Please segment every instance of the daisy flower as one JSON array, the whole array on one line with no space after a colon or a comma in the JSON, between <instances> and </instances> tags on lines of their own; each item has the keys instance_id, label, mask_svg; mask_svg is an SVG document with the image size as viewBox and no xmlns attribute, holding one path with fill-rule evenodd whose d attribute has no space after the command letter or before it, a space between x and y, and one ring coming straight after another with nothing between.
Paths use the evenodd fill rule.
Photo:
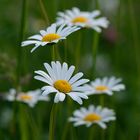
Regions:
<instances>
[{"instance_id":1,"label":"daisy flower","mask_svg":"<svg viewBox=\"0 0 140 140\"><path fill-rule=\"evenodd\" d=\"M86 79L81 79L81 78L83 75L84 74L80 72L72 76L75 69L75 67L73 66L68 67L67 63L64 62L62 65L59 61L53 62L55 61L52 61L50 66L48 63L44 63L44 65L47 71L47 73L41 70L35 71L36 75L37 73L38 75L34 77L36 79L46 83L47 85L43 87L42 86L43 93L41 94L46 95L53 93L56 93L54 98L54 102L57 103L60 101L63 102L66 96L66 95L70 96L72 99L80 104L82 104L82 99L88 99L87 95L84 94L84 93L86 90L86 88L82 86L84 84L88 82L90 80Z\"/></svg>"},{"instance_id":2,"label":"daisy flower","mask_svg":"<svg viewBox=\"0 0 140 140\"><path fill-rule=\"evenodd\" d=\"M52 44L56 43L60 40L66 39L67 36L76 31L80 29L81 28L79 28L75 26L65 26L65 24L63 24L59 27L57 29L57 25L55 24L53 24L45 30L41 30L40 33L41 34L34 35L28 38L30 40L24 41L22 42L21 46L24 46L22 47L29 45L33 45L31 44L35 45L33 49L30 51L32 52L40 46L44 46L48 44Z\"/></svg>"},{"instance_id":3,"label":"daisy flower","mask_svg":"<svg viewBox=\"0 0 140 140\"><path fill-rule=\"evenodd\" d=\"M95 81L93 81L89 84L86 84L85 86L88 90L88 92L86 92L86 95L99 94L100 94L104 93L108 95L112 95L114 91L120 91L125 89L125 85L119 82L123 81L121 80L123 79L112 77L109 78L105 77L102 79L98 79L100 78L95 79Z\"/></svg>"},{"instance_id":4,"label":"daisy flower","mask_svg":"<svg viewBox=\"0 0 140 140\"><path fill-rule=\"evenodd\" d=\"M113 110L107 108L103 108L100 106L95 107L94 105L90 105L87 109L83 107L82 107L78 110L74 111L73 116L74 117L70 117L69 120L69 121L74 123L74 126L87 125L85 126L89 127L93 124L98 124L101 128L105 129L107 127L106 124L107 122L112 121L116 119L115 114Z\"/></svg>"},{"instance_id":5,"label":"daisy flower","mask_svg":"<svg viewBox=\"0 0 140 140\"><path fill-rule=\"evenodd\" d=\"M42 96L41 94L41 90L38 89L33 91L28 91L27 93L21 92L17 94L16 90L15 89L11 89L9 92L9 93L6 97L7 100L10 101L16 101L14 100L21 102L23 102L27 104L31 107L34 107L37 103L39 101L48 101L49 99L49 97L45 96L47 97Z\"/></svg>"},{"instance_id":6,"label":"daisy flower","mask_svg":"<svg viewBox=\"0 0 140 140\"><path fill-rule=\"evenodd\" d=\"M68 25L76 25L84 28L85 27L91 28L97 31L97 32L101 32L101 28L107 28L109 24L109 21L104 17L97 17L100 15L100 11L98 10L96 10L91 12L79 11L81 10L75 7L73 8L71 9L73 10L67 10L64 12L58 12L57 22L55 22L59 25L63 24L64 23Z\"/></svg>"}]
</instances>

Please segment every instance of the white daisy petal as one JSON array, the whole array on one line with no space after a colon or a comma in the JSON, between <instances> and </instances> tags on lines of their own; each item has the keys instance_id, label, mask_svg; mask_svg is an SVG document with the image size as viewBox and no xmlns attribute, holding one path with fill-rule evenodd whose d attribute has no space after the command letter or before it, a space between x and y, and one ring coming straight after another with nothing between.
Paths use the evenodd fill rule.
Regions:
<instances>
[{"instance_id":1,"label":"white daisy petal","mask_svg":"<svg viewBox=\"0 0 140 140\"><path fill-rule=\"evenodd\" d=\"M31 48L31 53L39 47L41 43L39 43L35 45L35 48L34 46L32 50Z\"/></svg>"},{"instance_id":2,"label":"white daisy petal","mask_svg":"<svg viewBox=\"0 0 140 140\"><path fill-rule=\"evenodd\" d=\"M61 73L62 79L64 79L66 75L65 75L68 70L68 66L67 63L64 62L62 66L62 70Z\"/></svg>"},{"instance_id":3,"label":"white daisy petal","mask_svg":"<svg viewBox=\"0 0 140 140\"><path fill-rule=\"evenodd\" d=\"M85 123L84 121L79 121L75 123L74 124L75 127L82 125L86 124Z\"/></svg>"},{"instance_id":4,"label":"white daisy petal","mask_svg":"<svg viewBox=\"0 0 140 140\"><path fill-rule=\"evenodd\" d=\"M23 41L21 45L22 47L33 44L37 44L41 42L39 41L33 40L29 40L27 41Z\"/></svg>"},{"instance_id":5,"label":"white daisy petal","mask_svg":"<svg viewBox=\"0 0 140 140\"><path fill-rule=\"evenodd\" d=\"M48 84L50 84L50 82L46 79L44 77L40 76L36 75L38 76L34 76L34 79L39 80Z\"/></svg>"},{"instance_id":6,"label":"white daisy petal","mask_svg":"<svg viewBox=\"0 0 140 140\"><path fill-rule=\"evenodd\" d=\"M44 30L40 30L40 34L43 36L44 36L48 33Z\"/></svg>"},{"instance_id":7,"label":"white daisy petal","mask_svg":"<svg viewBox=\"0 0 140 140\"><path fill-rule=\"evenodd\" d=\"M65 80L68 80L68 82L71 77L75 69L75 66L70 66L70 67L66 73L65 78Z\"/></svg>"},{"instance_id":8,"label":"white daisy petal","mask_svg":"<svg viewBox=\"0 0 140 140\"><path fill-rule=\"evenodd\" d=\"M41 88L43 91L42 95L45 96L51 93L54 93L58 91L53 87L51 86L45 86Z\"/></svg>"},{"instance_id":9,"label":"white daisy petal","mask_svg":"<svg viewBox=\"0 0 140 140\"><path fill-rule=\"evenodd\" d=\"M34 35L28 38L31 39L42 40L42 36L40 35Z\"/></svg>"},{"instance_id":10,"label":"white daisy petal","mask_svg":"<svg viewBox=\"0 0 140 140\"><path fill-rule=\"evenodd\" d=\"M55 76L56 76L53 70L49 64L48 63L44 63L44 65L48 73L54 82L56 80Z\"/></svg>"},{"instance_id":11,"label":"white daisy petal","mask_svg":"<svg viewBox=\"0 0 140 140\"><path fill-rule=\"evenodd\" d=\"M94 18L100 15L100 11L98 10L94 10L96 11L91 12L91 17Z\"/></svg>"},{"instance_id":12,"label":"white daisy petal","mask_svg":"<svg viewBox=\"0 0 140 140\"><path fill-rule=\"evenodd\" d=\"M88 96L83 93L75 92L70 92L74 94L75 94L81 98L86 99L88 99Z\"/></svg>"},{"instance_id":13,"label":"white daisy petal","mask_svg":"<svg viewBox=\"0 0 140 140\"><path fill-rule=\"evenodd\" d=\"M98 122L98 124L101 128L106 129L106 124L102 122Z\"/></svg>"},{"instance_id":14,"label":"white daisy petal","mask_svg":"<svg viewBox=\"0 0 140 140\"><path fill-rule=\"evenodd\" d=\"M82 79L80 80L79 80L73 84L72 85L73 88L77 87L90 81L87 79Z\"/></svg>"},{"instance_id":15,"label":"white daisy petal","mask_svg":"<svg viewBox=\"0 0 140 140\"><path fill-rule=\"evenodd\" d=\"M69 93L68 95L75 101L79 103L81 105L83 103L80 97L73 93Z\"/></svg>"},{"instance_id":16,"label":"white daisy petal","mask_svg":"<svg viewBox=\"0 0 140 140\"><path fill-rule=\"evenodd\" d=\"M58 92L55 96L54 101L56 103L58 103L60 101L59 98L59 94Z\"/></svg>"},{"instance_id":17,"label":"white daisy petal","mask_svg":"<svg viewBox=\"0 0 140 140\"><path fill-rule=\"evenodd\" d=\"M69 80L70 84L72 84L78 80L83 76L83 72L82 74L81 72L76 74Z\"/></svg>"},{"instance_id":18,"label":"white daisy petal","mask_svg":"<svg viewBox=\"0 0 140 140\"><path fill-rule=\"evenodd\" d=\"M48 74L41 70L37 70L39 71L35 71L35 73L41 75L42 76L50 82L50 86L51 85L53 84L53 81Z\"/></svg>"},{"instance_id":19,"label":"white daisy petal","mask_svg":"<svg viewBox=\"0 0 140 140\"><path fill-rule=\"evenodd\" d=\"M64 100L66 96L64 93L59 93L59 99L61 102L64 101Z\"/></svg>"}]
</instances>

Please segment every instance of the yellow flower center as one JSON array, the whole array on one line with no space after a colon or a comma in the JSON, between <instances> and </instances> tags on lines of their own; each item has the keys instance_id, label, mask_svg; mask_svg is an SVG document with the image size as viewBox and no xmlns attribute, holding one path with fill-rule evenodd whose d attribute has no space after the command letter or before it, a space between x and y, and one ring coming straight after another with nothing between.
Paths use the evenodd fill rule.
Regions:
<instances>
[{"instance_id":1,"label":"yellow flower center","mask_svg":"<svg viewBox=\"0 0 140 140\"><path fill-rule=\"evenodd\" d=\"M92 122L101 120L101 116L97 114L93 113L94 114L88 114L84 119L85 121Z\"/></svg>"},{"instance_id":2,"label":"yellow flower center","mask_svg":"<svg viewBox=\"0 0 140 140\"><path fill-rule=\"evenodd\" d=\"M80 16L75 18L71 21L74 23L86 23L88 19L84 17Z\"/></svg>"},{"instance_id":3,"label":"yellow flower center","mask_svg":"<svg viewBox=\"0 0 140 140\"><path fill-rule=\"evenodd\" d=\"M61 38L61 36L57 34L53 33L49 33L51 34L48 34L44 36L43 35L42 41L45 42L51 42L60 38Z\"/></svg>"},{"instance_id":4,"label":"yellow flower center","mask_svg":"<svg viewBox=\"0 0 140 140\"><path fill-rule=\"evenodd\" d=\"M69 93L72 89L71 85L65 80L58 80L54 83L54 87L59 91L63 93Z\"/></svg>"},{"instance_id":5,"label":"yellow flower center","mask_svg":"<svg viewBox=\"0 0 140 140\"><path fill-rule=\"evenodd\" d=\"M99 91L104 91L108 89L108 87L106 86L96 86L96 90Z\"/></svg>"},{"instance_id":6,"label":"yellow flower center","mask_svg":"<svg viewBox=\"0 0 140 140\"><path fill-rule=\"evenodd\" d=\"M21 95L20 94L20 99L23 100L31 100L32 98L32 96L28 95L23 95L25 94Z\"/></svg>"}]
</instances>

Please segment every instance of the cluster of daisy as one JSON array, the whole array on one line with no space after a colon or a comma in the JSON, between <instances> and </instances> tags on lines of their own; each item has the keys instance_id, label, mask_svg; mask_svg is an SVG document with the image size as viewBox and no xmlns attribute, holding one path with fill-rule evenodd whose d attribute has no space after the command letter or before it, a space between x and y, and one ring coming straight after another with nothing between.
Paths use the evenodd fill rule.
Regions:
<instances>
[{"instance_id":1,"label":"cluster of daisy","mask_svg":"<svg viewBox=\"0 0 140 140\"><path fill-rule=\"evenodd\" d=\"M40 70L35 71L36 76L35 74L34 78L45 83L45 86L42 87L41 90L32 91L25 93L17 93L16 90L11 90L9 95L7 96L7 100L12 101L17 100L26 103L30 106L33 107L39 100L43 100L47 101L49 100L48 95L51 94L55 95L54 100L55 103L62 102L66 99L67 96L73 100L81 105L83 103L83 99L88 99L89 95L97 94L101 94L103 93L108 95L112 95L114 91L119 91L125 89L124 85L120 83L122 79L118 79L114 77L108 78L106 77L102 79L98 78L88 84L89 80L81 77L83 77L83 73L81 72L74 74L75 66L68 66L66 62L61 63L58 61L52 61L51 64L47 63L44 63L44 68L45 66L46 71ZM22 42L21 47L32 45L34 46L31 52L32 52L36 49L41 46L47 46L55 44L62 40L66 39L67 36L74 32L83 28L89 28L93 29L98 32L101 32L102 28L107 28L109 24L108 20L104 17L100 17L100 11L96 10L92 12L81 11L77 8L72 8L72 10L67 10L64 12L58 12L58 16L56 19L56 23L52 24L44 30L40 30L39 34L29 37L28 40ZM115 119L115 114L113 110L107 108L103 108L100 106L95 107L94 105L90 105L87 109L82 107L78 110L74 111L73 116L69 118L69 121L74 122L74 126L85 125L89 127L93 124L97 124L103 128L107 128L105 123ZM40 95L41 91L43 93Z\"/></svg>"},{"instance_id":2,"label":"cluster of daisy","mask_svg":"<svg viewBox=\"0 0 140 140\"><path fill-rule=\"evenodd\" d=\"M99 9L92 12L90 12L80 11L79 9L74 7L72 10L67 10L64 12L58 12L58 16L56 19L56 23L51 24L51 25L44 30L40 30L40 33L36 35L29 37L27 41L23 41L21 45L24 47L24 46L31 45L33 44L34 46L32 50L30 51L32 52L36 49L41 46L50 45L54 44L60 41L61 40L66 39L67 36L76 31L82 28L89 28L93 29L98 32L101 32L101 28L107 28L109 23L107 19L104 17L99 17L100 13Z\"/></svg>"},{"instance_id":3,"label":"cluster of daisy","mask_svg":"<svg viewBox=\"0 0 140 140\"><path fill-rule=\"evenodd\" d=\"M88 84L85 84L90 81L87 79L82 79L83 73L80 72L72 76L75 68L74 66L70 66L68 69L68 65L65 62L61 64L59 61L53 62L55 61L52 61L50 66L48 63L44 63L45 68L47 72L47 73L41 70L35 71L36 75L37 74L34 78L47 84L47 86L42 87L43 95L46 96L56 93L54 99L55 104L56 103L65 101L66 96L68 96L78 103L82 105L82 99L88 99L88 95L99 94L103 94L112 95L114 91L118 91L126 89L125 88L124 84L120 83L121 79L113 77L109 78L106 77L102 79L97 78L96 80ZM106 128L106 124L105 123L115 119L115 114L113 110L107 108L103 108L100 106L95 107L94 105L89 105L88 109L84 108L83 107L78 110L74 111L73 115L75 116L71 117L70 117L69 121L74 122L74 126L84 125L84 124L89 127L90 126L94 123L98 124L100 126L104 129Z\"/></svg>"}]
</instances>

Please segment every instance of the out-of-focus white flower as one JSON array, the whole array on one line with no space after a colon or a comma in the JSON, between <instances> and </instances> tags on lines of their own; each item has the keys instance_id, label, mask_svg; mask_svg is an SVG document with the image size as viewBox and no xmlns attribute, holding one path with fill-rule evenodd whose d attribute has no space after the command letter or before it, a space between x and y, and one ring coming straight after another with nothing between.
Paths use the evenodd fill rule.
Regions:
<instances>
[{"instance_id":1,"label":"out-of-focus white flower","mask_svg":"<svg viewBox=\"0 0 140 140\"><path fill-rule=\"evenodd\" d=\"M88 97L83 93L87 90L82 85L88 82L90 80L86 79L81 79L81 78L83 75L84 74L80 72L72 76L75 69L75 67L73 66L68 67L67 63L64 62L62 65L59 61L53 62L55 61L52 61L50 66L48 63L44 63L44 65L47 71L47 73L41 70L35 71L36 75L37 73L38 75L34 77L36 79L46 83L47 84L49 85L42 87L43 93L43 95L47 95L52 93L56 93L54 100L55 103L58 103L59 101L63 102L66 96L66 95L70 96L72 99L80 104L82 104L82 98L84 99L88 99Z\"/></svg>"},{"instance_id":2,"label":"out-of-focus white flower","mask_svg":"<svg viewBox=\"0 0 140 140\"><path fill-rule=\"evenodd\" d=\"M98 10L97 10L90 12L84 11L80 11L80 9L75 7L73 8L71 9L73 10L67 10L64 12L58 12L57 22L55 22L59 25L64 24L64 23L68 25L74 25L78 26L83 27L91 28L97 31L97 32L101 32L101 28L107 28L109 24L109 21L104 17L97 17L100 15L100 11Z\"/></svg>"},{"instance_id":3,"label":"out-of-focus white flower","mask_svg":"<svg viewBox=\"0 0 140 140\"><path fill-rule=\"evenodd\" d=\"M114 91L120 91L125 89L125 85L121 83L119 83L123 80L120 78L111 77L109 78L105 77L102 79L98 78L93 81L89 84L86 84L85 86L88 90L88 92L86 92L86 95L98 94L102 94L103 93L108 95L112 95Z\"/></svg>"},{"instance_id":4,"label":"out-of-focus white flower","mask_svg":"<svg viewBox=\"0 0 140 140\"><path fill-rule=\"evenodd\" d=\"M9 101L13 101L17 100L15 101L23 102L27 104L31 107L34 107L37 103L39 101L49 101L49 97L47 96L45 97L41 95L41 90L39 89L33 91L29 91L25 93L25 92L16 93L16 90L15 89L11 89L7 95L6 95L5 99L7 99Z\"/></svg>"},{"instance_id":5,"label":"out-of-focus white flower","mask_svg":"<svg viewBox=\"0 0 140 140\"><path fill-rule=\"evenodd\" d=\"M73 116L74 117L70 117L69 120L69 121L74 122L74 126L87 125L85 126L89 127L93 124L98 124L101 128L105 129L107 127L106 124L107 122L112 121L116 119L115 114L113 110L107 108L103 108L100 106L95 107L94 105L90 105L87 109L83 107L82 107L78 110L74 111Z\"/></svg>"},{"instance_id":6,"label":"out-of-focus white flower","mask_svg":"<svg viewBox=\"0 0 140 140\"><path fill-rule=\"evenodd\" d=\"M66 24L62 24L61 26L57 28L57 25L55 24L53 24L50 26L45 30L40 30L40 34L34 35L28 38L29 40L21 42L23 43L20 45L24 47L25 46L34 44L36 46L30 51L32 52L40 46L44 46L48 44L52 44L56 43L61 40L66 39L67 36L76 31L80 29L79 27L73 26L66 26Z\"/></svg>"}]
</instances>

